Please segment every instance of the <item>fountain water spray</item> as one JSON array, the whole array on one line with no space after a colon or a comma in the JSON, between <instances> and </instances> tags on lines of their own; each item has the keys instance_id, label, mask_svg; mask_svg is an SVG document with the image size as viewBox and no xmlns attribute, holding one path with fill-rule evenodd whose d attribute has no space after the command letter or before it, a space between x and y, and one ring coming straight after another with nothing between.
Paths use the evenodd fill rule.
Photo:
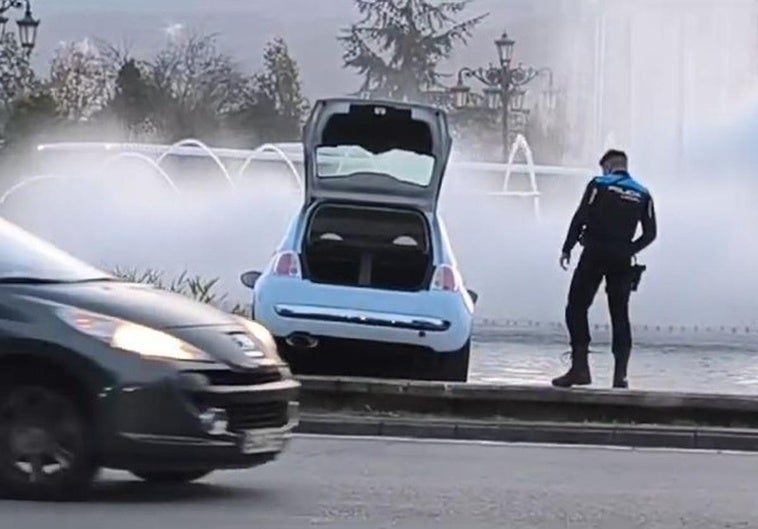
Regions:
<instances>
[{"instance_id":1,"label":"fountain water spray","mask_svg":"<svg viewBox=\"0 0 758 529\"><path fill-rule=\"evenodd\" d=\"M526 139L522 134L518 134L515 139L510 149L508 159L506 165L506 169L501 192L496 194L507 196L517 196L530 197L533 199L534 213L538 218L540 215L540 193L537 181L536 168L531 148ZM526 170L529 178L530 190L525 192L514 191L510 189L510 182L514 166L515 158L519 151L523 152L526 160Z\"/></svg>"},{"instance_id":2,"label":"fountain water spray","mask_svg":"<svg viewBox=\"0 0 758 529\"><path fill-rule=\"evenodd\" d=\"M16 193L36 183L57 180L63 180L77 177L72 175L62 174L44 174L40 175L37 175L26 178L18 182L6 190L0 197L0 206L4 205L7 199Z\"/></svg>"},{"instance_id":3,"label":"fountain water spray","mask_svg":"<svg viewBox=\"0 0 758 529\"><path fill-rule=\"evenodd\" d=\"M103 172L112 166L112 164L123 159L133 159L138 160L146 164L158 174L175 191L179 191L174 181L156 161L149 157L143 154L134 152L121 152L111 157L104 162L100 170Z\"/></svg>"},{"instance_id":4,"label":"fountain water spray","mask_svg":"<svg viewBox=\"0 0 758 529\"><path fill-rule=\"evenodd\" d=\"M188 138L177 141L158 157L156 161L157 165L160 165L165 158L174 152L177 148L194 146L205 152L216 164L231 187L234 188L235 184L225 165L221 161L219 157L205 143L197 139L192 138Z\"/></svg>"},{"instance_id":5,"label":"fountain water spray","mask_svg":"<svg viewBox=\"0 0 758 529\"><path fill-rule=\"evenodd\" d=\"M304 188L303 178L297 170L293 162L279 146L269 143L257 147L244 161L238 172L238 179L242 176L249 166L257 157L261 153L269 151L276 153L288 167L301 189Z\"/></svg>"}]
</instances>

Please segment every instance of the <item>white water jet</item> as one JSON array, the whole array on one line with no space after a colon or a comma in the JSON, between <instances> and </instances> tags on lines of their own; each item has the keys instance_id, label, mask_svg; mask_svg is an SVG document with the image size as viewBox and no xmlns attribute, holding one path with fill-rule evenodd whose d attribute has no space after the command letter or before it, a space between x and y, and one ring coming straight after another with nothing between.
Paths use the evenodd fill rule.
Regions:
<instances>
[{"instance_id":1,"label":"white water jet","mask_svg":"<svg viewBox=\"0 0 758 529\"><path fill-rule=\"evenodd\" d=\"M174 152L177 148L194 146L204 151L216 164L231 187L234 188L235 184L226 167L217 155L205 143L200 140L192 138L187 138L178 141L173 144L157 158L156 162L159 167L165 158Z\"/></svg>"},{"instance_id":2,"label":"white water jet","mask_svg":"<svg viewBox=\"0 0 758 529\"><path fill-rule=\"evenodd\" d=\"M304 187L303 177L299 173L293 162L279 146L269 143L257 147L244 161L237 175L238 179L242 176L248 167L256 158L258 154L268 151L272 151L277 154L288 167L299 186L303 189Z\"/></svg>"},{"instance_id":3,"label":"white water jet","mask_svg":"<svg viewBox=\"0 0 758 529\"><path fill-rule=\"evenodd\" d=\"M105 161L99 171L104 171L109 168L114 163L123 159L134 159L145 163L161 177L173 190L178 192L178 188L173 180L166 172L156 161L149 157L140 153L128 152L123 152L109 158Z\"/></svg>"},{"instance_id":4,"label":"white water jet","mask_svg":"<svg viewBox=\"0 0 758 529\"><path fill-rule=\"evenodd\" d=\"M0 197L0 206L4 205L7 199L11 196L35 183L73 178L76 176L63 174L43 174L41 175L37 175L25 178L15 184L6 190Z\"/></svg>"},{"instance_id":5,"label":"white water jet","mask_svg":"<svg viewBox=\"0 0 758 529\"><path fill-rule=\"evenodd\" d=\"M522 134L518 134L510 148L509 154L505 168L505 173L502 185L501 191L488 194L495 196L507 196L532 198L533 202L534 215L539 218L540 214L540 192L537 181L536 166L531 148L526 139ZM514 165L516 157L519 151L523 152L525 158L526 170L529 180L529 191L515 191L510 188L511 178L514 171Z\"/></svg>"}]
</instances>

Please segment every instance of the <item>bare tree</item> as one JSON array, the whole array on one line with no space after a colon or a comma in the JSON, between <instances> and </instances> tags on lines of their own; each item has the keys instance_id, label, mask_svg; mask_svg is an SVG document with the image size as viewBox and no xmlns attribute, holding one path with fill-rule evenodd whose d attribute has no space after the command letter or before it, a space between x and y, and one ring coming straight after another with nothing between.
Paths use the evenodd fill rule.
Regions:
<instances>
[{"instance_id":1,"label":"bare tree","mask_svg":"<svg viewBox=\"0 0 758 529\"><path fill-rule=\"evenodd\" d=\"M193 33L172 38L166 47L160 51L152 63L152 80L155 86L160 92L169 95L178 108L193 113L199 110L206 110L216 114L225 112L239 105L242 97L248 92L248 79L241 72L233 58L217 49L216 35L198 35Z\"/></svg>"},{"instance_id":2,"label":"bare tree","mask_svg":"<svg viewBox=\"0 0 758 529\"><path fill-rule=\"evenodd\" d=\"M14 35L7 33L0 38L0 111L7 114L13 102L17 99L33 90L36 85L35 76L26 55L21 49Z\"/></svg>"},{"instance_id":3,"label":"bare tree","mask_svg":"<svg viewBox=\"0 0 758 529\"><path fill-rule=\"evenodd\" d=\"M57 103L61 115L71 120L78 121L86 120L106 106L113 95L115 79L117 74L107 56L89 39L77 42L64 43L57 49L51 65L50 80L52 94Z\"/></svg>"}]
</instances>

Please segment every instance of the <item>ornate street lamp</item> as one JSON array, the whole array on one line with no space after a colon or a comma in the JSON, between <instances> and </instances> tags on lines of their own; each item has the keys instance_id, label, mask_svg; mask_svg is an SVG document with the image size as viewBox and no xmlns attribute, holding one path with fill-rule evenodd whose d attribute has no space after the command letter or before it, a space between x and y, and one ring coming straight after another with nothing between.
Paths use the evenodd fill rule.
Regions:
<instances>
[{"instance_id":1,"label":"ornate street lamp","mask_svg":"<svg viewBox=\"0 0 758 529\"><path fill-rule=\"evenodd\" d=\"M490 86L486 86L483 91L485 99L485 104L487 108L491 109L496 110L501 107L502 102L501 91L498 87Z\"/></svg>"},{"instance_id":2,"label":"ornate street lamp","mask_svg":"<svg viewBox=\"0 0 758 529\"><path fill-rule=\"evenodd\" d=\"M525 110L525 103L526 91L522 89L517 89L512 92L510 100L511 105L509 110L513 111L520 112Z\"/></svg>"},{"instance_id":3,"label":"ornate street lamp","mask_svg":"<svg viewBox=\"0 0 758 529\"><path fill-rule=\"evenodd\" d=\"M25 13L23 17L17 20L19 44L28 56L36 45L38 28L41 20L33 18L30 0L20 1L22 0L0 0L0 36L4 37L9 19L6 15L11 9L20 9L25 8Z\"/></svg>"},{"instance_id":4,"label":"ornate street lamp","mask_svg":"<svg viewBox=\"0 0 758 529\"><path fill-rule=\"evenodd\" d=\"M36 44L38 29L41 20L36 19L32 16L30 0L26 0L26 8L24 17L17 21L20 44L27 54L31 54L32 51Z\"/></svg>"},{"instance_id":5,"label":"ornate street lamp","mask_svg":"<svg viewBox=\"0 0 758 529\"><path fill-rule=\"evenodd\" d=\"M495 43L501 65L510 64L513 56L515 45L515 41L509 37L505 31L504 31L500 38L495 41Z\"/></svg>"},{"instance_id":6,"label":"ornate street lamp","mask_svg":"<svg viewBox=\"0 0 758 529\"><path fill-rule=\"evenodd\" d=\"M552 71L548 68L537 69L521 64L512 66L515 46L515 41L505 31L494 43L498 54L499 64L476 68L466 67L459 69L457 84L448 89L456 109L471 108L470 102L474 100L470 87L465 84L466 79L475 79L484 85L482 102L484 109L493 110L499 109L501 113L503 158L507 157L512 140L512 132L523 132L529 112L525 107L526 97L526 86L540 75L547 74L550 80L550 97L547 101L549 108L555 108L552 79ZM517 114L515 131L511 131L510 120L511 114Z\"/></svg>"},{"instance_id":7,"label":"ornate street lamp","mask_svg":"<svg viewBox=\"0 0 758 529\"><path fill-rule=\"evenodd\" d=\"M453 103L455 107L459 109L464 108L468 105L469 100L469 96L471 89L463 83L462 79L459 75L459 79L457 85L450 88L450 92L453 98Z\"/></svg>"}]
</instances>

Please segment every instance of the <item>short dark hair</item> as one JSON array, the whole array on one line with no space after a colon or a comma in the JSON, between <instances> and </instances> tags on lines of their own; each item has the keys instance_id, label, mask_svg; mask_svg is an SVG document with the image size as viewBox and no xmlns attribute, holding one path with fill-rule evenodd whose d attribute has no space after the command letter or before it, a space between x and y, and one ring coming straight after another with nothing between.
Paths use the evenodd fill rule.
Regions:
<instances>
[{"instance_id":1,"label":"short dark hair","mask_svg":"<svg viewBox=\"0 0 758 529\"><path fill-rule=\"evenodd\" d=\"M615 158L621 158L626 164L628 161L627 154L623 151L614 149L610 149L602 156L599 162L601 166L605 165L608 160Z\"/></svg>"}]
</instances>

